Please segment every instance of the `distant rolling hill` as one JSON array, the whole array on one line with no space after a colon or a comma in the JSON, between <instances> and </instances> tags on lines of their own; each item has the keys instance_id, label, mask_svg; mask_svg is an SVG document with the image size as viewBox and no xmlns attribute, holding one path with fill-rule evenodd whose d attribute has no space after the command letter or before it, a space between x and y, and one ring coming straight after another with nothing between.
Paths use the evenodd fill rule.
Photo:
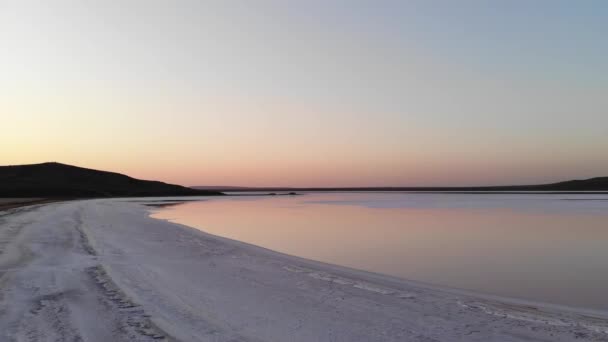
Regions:
<instances>
[{"instance_id":1,"label":"distant rolling hill","mask_svg":"<svg viewBox=\"0 0 608 342\"><path fill-rule=\"evenodd\" d=\"M245 192L254 191L401 191L424 192L473 192L477 191L498 192L516 192L539 191L569 192L572 191L608 191L608 177L599 177L583 180L573 180L555 183L532 185L492 186L451 187L332 187L309 187L305 188L287 187L242 187L228 186L224 187L220 186L194 186L195 189L211 189L219 191L241 191Z\"/></svg>"},{"instance_id":2,"label":"distant rolling hill","mask_svg":"<svg viewBox=\"0 0 608 342\"><path fill-rule=\"evenodd\" d=\"M140 196L144 197L155 196L187 196L210 195L221 195L219 191L201 190L156 181L140 180L121 174L84 168L52 162L39 164L8 166L0 166L0 197L129 197Z\"/></svg>"}]
</instances>

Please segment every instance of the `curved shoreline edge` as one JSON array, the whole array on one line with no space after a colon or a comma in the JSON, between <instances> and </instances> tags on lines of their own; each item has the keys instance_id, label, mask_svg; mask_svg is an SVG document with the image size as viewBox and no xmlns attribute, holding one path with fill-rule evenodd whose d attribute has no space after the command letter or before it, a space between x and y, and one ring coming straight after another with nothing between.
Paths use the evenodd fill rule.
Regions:
<instances>
[{"instance_id":1,"label":"curved shoreline edge","mask_svg":"<svg viewBox=\"0 0 608 342\"><path fill-rule=\"evenodd\" d=\"M258 253L264 254L271 258L280 258L304 265L303 270L290 270L294 272L302 272L313 269L330 272L342 277L360 278L375 282L384 283L388 286L406 286L425 290L449 293L449 294L465 296L482 300L494 301L513 306L532 307L542 311L550 311L586 315L608 320L608 310L604 311L581 307L570 306L550 303L521 298L504 296L477 291L434 284L365 270L301 257L285 253L261 246L246 242L210 233L199 228L165 219L152 217L157 208L148 208L148 216L153 219L162 221L191 230L198 234L202 234L207 237L212 238L227 244L249 249Z\"/></svg>"},{"instance_id":2,"label":"curved shoreline edge","mask_svg":"<svg viewBox=\"0 0 608 342\"><path fill-rule=\"evenodd\" d=\"M275 341L280 340L303 341L534 341L543 339L554 341L608 341L608 321L603 317L593 317L586 313L559 310L528 302L520 303L412 282L392 277L294 257L245 243L212 235L191 227L149 217L149 208L122 200L105 199L46 204L0 216L0 238L7 243L0 253L0 311L0 328L11 341L24 336L57 336L57 342L79 337L91 341L151 341L155 340L178 341ZM6 268L12 250L24 249L29 256L18 265ZM101 278L112 281L105 288L99 285Z\"/></svg>"}]
</instances>

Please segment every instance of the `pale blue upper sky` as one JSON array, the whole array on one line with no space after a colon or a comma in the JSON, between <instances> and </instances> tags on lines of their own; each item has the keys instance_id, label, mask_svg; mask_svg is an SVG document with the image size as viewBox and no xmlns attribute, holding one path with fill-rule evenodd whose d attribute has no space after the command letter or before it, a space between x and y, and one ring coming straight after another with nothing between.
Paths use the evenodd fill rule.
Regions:
<instances>
[{"instance_id":1,"label":"pale blue upper sky","mask_svg":"<svg viewBox=\"0 0 608 342\"><path fill-rule=\"evenodd\" d=\"M0 164L54 160L126 172L137 176L189 184L289 185L391 185L524 183L608 175L608 39L608 1L157 1L63 1L0 0L0 111L4 128L0 140Z\"/></svg>"}]
</instances>

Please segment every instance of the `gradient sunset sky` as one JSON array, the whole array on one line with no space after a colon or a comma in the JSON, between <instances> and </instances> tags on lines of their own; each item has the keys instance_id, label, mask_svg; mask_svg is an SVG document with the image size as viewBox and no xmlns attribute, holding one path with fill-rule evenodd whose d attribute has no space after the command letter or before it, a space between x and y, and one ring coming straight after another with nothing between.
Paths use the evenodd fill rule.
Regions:
<instances>
[{"instance_id":1,"label":"gradient sunset sky","mask_svg":"<svg viewBox=\"0 0 608 342\"><path fill-rule=\"evenodd\" d=\"M608 1L499 1L370 1L134 1L0 0L0 165L54 161L125 173L139 178L154 179L186 185L323 186L522 184L608 175Z\"/></svg>"}]
</instances>

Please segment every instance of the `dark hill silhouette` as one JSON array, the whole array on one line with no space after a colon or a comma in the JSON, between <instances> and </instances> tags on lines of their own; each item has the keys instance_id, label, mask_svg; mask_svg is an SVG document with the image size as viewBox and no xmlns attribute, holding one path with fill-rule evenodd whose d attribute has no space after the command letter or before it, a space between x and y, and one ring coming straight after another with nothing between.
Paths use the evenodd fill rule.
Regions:
<instances>
[{"instance_id":1,"label":"dark hill silhouette","mask_svg":"<svg viewBox=\"0 0 608 342\"><path fill-rule=\"evenodd\" d=\"M140 180L121 174L78 167L54 162L40 164L7 166L0 166L0 197L107 197L156 196L181 196L218 195L222 193L216 191L200 190L156 181Z\"/></svg>"},{"instance_id":2,"label":"dark hill silhouette","mask_svg":"<svg viewBox=\"0 0 608 342\"><path fill-rule=\"evenodd\" d=\"M194 186L195 189L211 189L219 191L318 191L401 191L424 192L473 192L477 191L496 192L518 192L541 191L566 192L577 191L608 191L608 177L599 177L583 180L573 180L555 183L532 185L492 186L447 187L324 187L309 187L305 188L289 187L224 187L216 186L212 187L202 186Z\"/></svg>"}]
</instances>

